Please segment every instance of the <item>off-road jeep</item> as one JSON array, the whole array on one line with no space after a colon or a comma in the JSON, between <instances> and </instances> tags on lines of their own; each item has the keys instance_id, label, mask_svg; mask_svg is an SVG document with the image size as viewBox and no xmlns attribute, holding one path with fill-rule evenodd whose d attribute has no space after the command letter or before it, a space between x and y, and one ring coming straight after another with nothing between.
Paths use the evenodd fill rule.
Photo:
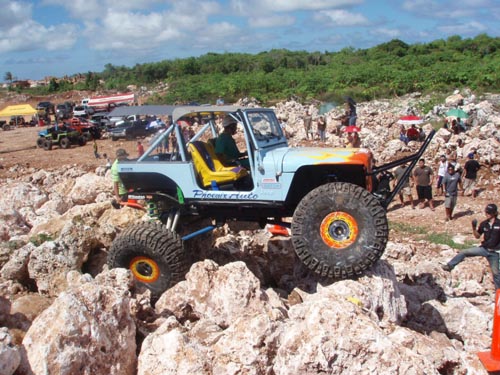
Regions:
<instances>
[{"instance_id":1,"label":"off-road jeep","mask_svg":"<svg viewBox=\"0 0 500 375\"><path fill-rule=\"evenodd\" d=\"M86 139L76 130L70 127L64 125L60 126L53 126L39 132L39 136L36 142L37 147L42 148L45 150L52 150L53 145L57 145L62 148L65 149L69 148L72 144L82 146L86 145Z\"/></svg>"},{"instance_id":2,"label":"off-road jeep","mask_svg":"<svg viewBox=\"0 0 500 375\"><path fill-rule=\"evenodd\" d=\"M399 183L393 191L377 189L379 175L399 164L410 162L407 175L425 150L435 132L430 134L417 154L380 167L374 167L372 153L366 149L306 147L302 149L289 147L273 109L221 106L176 107L173 112L173 124L155 140L145 154L138 159L120 162L118 167L120 178L129 192L129 198L143 200L154 221L131 224L112 243L108 257L108 266L129 268L138 282L151 290L153 296L159 296L166 289L183 278L188 266L187 261L192 239L228 222L233 221L258 223L263 228L267 223L290 227L292 242L299 259L311 270L321 276L336 279L350 278L370 268L381 256L386 246L389 230L385 209L401 187ZM249 168L245 169L238 165L224 165L214 151L213 139L218 134L215 116L232 116L242 129L248 155ZM183 125L185 117L197 117L200 122L208 122L188 142L184 138ZM165 137L175 138L175 149L168 153L153 154Z\"/></svg>"}]
</instances>

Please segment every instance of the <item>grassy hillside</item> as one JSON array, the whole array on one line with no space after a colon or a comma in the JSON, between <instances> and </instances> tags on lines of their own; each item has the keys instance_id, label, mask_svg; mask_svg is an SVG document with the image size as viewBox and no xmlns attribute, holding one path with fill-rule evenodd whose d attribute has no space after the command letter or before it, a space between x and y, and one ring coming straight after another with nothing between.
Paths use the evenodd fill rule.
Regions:
<instances>
[{"instance_id":1,"label":"grassy hillside","mask_svg":"<svg viewBox=\"0 0 500 375\"><path fill-rule=\"evenodd\" d=\"M399 40L395 40L367 49L346 48L338 52L316 52L273 50L253 55L241 53L208 54L195 58L178 59L137 65L133 67L106 65L103 72L86 72L86 80L75 87L64 80L54 81L49 90L54 91L72 89L123 89L130 84L153 86L161 82L168 84L168 94L155 96L151 101L155 103L167 103L197 101L213 103L219 94L229 102L245 96L253 96L265 103L270 101L296 97L303 101L313 98L325 100L340 100L345 95L350 95L360 100L369 100L379 97L388 97L417 91L426 92L448 92L456 88L469 87L477 92L488 91L500 91L500 38L493 38L484 34L471 39L463 39L457 36L424 44L409 45Z\"/></svg>"}]
</instances>

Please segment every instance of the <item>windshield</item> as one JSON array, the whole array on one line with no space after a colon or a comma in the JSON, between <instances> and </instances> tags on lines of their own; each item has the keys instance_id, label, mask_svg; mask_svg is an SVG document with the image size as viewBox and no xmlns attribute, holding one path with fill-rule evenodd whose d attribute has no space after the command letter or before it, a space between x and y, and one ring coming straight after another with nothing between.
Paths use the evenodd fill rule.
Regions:
<instances>
[{"instance_id":1,"label":"windshield","mask_svg":"<svg viewBox=\"0 0 500 375\"><path fill-rule=\"evenodd\" d=\"M247 113L248 118L250 125L257 140L263 140L276 137L282 137L283 133L279 123L274 113L266 111L267 112L251 112Z\"/></svg>"}]
</instances>

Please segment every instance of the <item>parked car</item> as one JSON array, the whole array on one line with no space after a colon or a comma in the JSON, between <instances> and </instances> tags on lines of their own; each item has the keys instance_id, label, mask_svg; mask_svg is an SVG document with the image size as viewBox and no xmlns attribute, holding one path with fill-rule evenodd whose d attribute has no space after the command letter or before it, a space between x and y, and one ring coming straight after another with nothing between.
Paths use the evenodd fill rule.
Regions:
<instances>
[{"instance_id":1,"label":"parked car","mask_svg":"<svg viewBox=\"0 0 500 375\"><path fill-rule=\"evenodd\" d=\"M66 103L61 103L63 104L58 104L56 107L56 115L58 119L66 119L71 117L72 113L72 108Z\"/></svg>"},{"instance_id":2,"label":"parked car","mask_svg":"<svg viewBox=\"0 0 500 375\"><path fill-rule=\"evenodd\" d=\"M147 123L141 119L136 121L127 121L115 127L108 130L108 133L113 141L114 141L120 138L131 139L138 137L143 137L151 134L155 131L149 130L146 128Z\"/></svg>"},{"instance_id":3,"label":"parked car","mask_svg":"<svg viewBox=\"0 0 500 375\"><path fill-rule=\"evenodd\" d=\"M92 107L82 106L84 105L78 105L80 106L75 106L73 110L73 116L78 117L86 117L91 116L95 112Z\"/></svg>"},{"instance_id":4,"label":"parked car","mask_svg":"<svg viewBox=\"0 0 500 375\"><path fill-rule=\"evenodd\" d=\"M49 101L43 101L38 103L37 108L36 106L37 111L44 111L48 114L55 114L55 108L54 104Z\"/></svg>"},{"instance_id":5,"label":"parked car","mask_svg":"<svg viewBox=\"0 0 500 375\"><path fill-rule=\"evenodd\" d=\"M93 114L91 117L91 121L99 127L99 128L104 129L108 129L114 126L108 115L109 114L105 112L101 112L99 113Z\"/></svg>"}]
</instances>

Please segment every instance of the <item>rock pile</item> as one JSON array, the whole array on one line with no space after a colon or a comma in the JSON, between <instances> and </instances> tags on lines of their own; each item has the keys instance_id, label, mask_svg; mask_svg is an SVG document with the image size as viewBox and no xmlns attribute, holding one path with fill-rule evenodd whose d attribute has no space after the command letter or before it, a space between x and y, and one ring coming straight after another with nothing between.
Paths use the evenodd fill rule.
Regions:
<instances>
[{"instance_id":1,"label":"rock pile","mask_svg":"<svg viewBox=\"0 0 500 375\"><path fill-rule=\"evenodd\" d=\"M5 374L130 374L353 374L384 373L447 374L486 374L475 352L489 349L493 308L493 291L487 268L478 259L465 263L460 274L448 274L440 269L438 261L449 259L455 252L449 246L392 237L382 259L360 279L331 283L314 278L296 259L290 240L261 231L232 232L227 227L215 233L215 242L207 247L204 259L193 264L185 280L170 289L152 306L148 293L137 289L129 272L122 269L108 270L105 264L106 251L119 231L132 222L147 219L142 212L127 208L116 210L112 208L109 173L88 173L76 166L70 169L50 172L26 168L23 178L0 183L3 192L0 203L0 373ZM498 197L500 155L498 134L500 119L494 99L477 100L471 96L448 98L443 108L457 102L462 103L475 113L472 130L455 136L445 129L438 131L425 157L434 160L448 145L463 141L462 156L476 148L481 162L488 166L488 177L479 183L493 196ZM358 104L358 120L364 145L372 149L379 162L396 159L399 154L418 150L419 144L411 141L406 147L397 137L397 119L420 98L410 97L395 102L379 101ZM320 145L319 141L306 141L300 118L307 107L293 100L276 105L276 112L286 119L293 134L290 143ZM331 125L342 112L339 108L326 114ZM327 146L340 145L343 140L330 133ZM439 107L424 116L430 121L438 120Z\"/></svg>"}]
</instances>

